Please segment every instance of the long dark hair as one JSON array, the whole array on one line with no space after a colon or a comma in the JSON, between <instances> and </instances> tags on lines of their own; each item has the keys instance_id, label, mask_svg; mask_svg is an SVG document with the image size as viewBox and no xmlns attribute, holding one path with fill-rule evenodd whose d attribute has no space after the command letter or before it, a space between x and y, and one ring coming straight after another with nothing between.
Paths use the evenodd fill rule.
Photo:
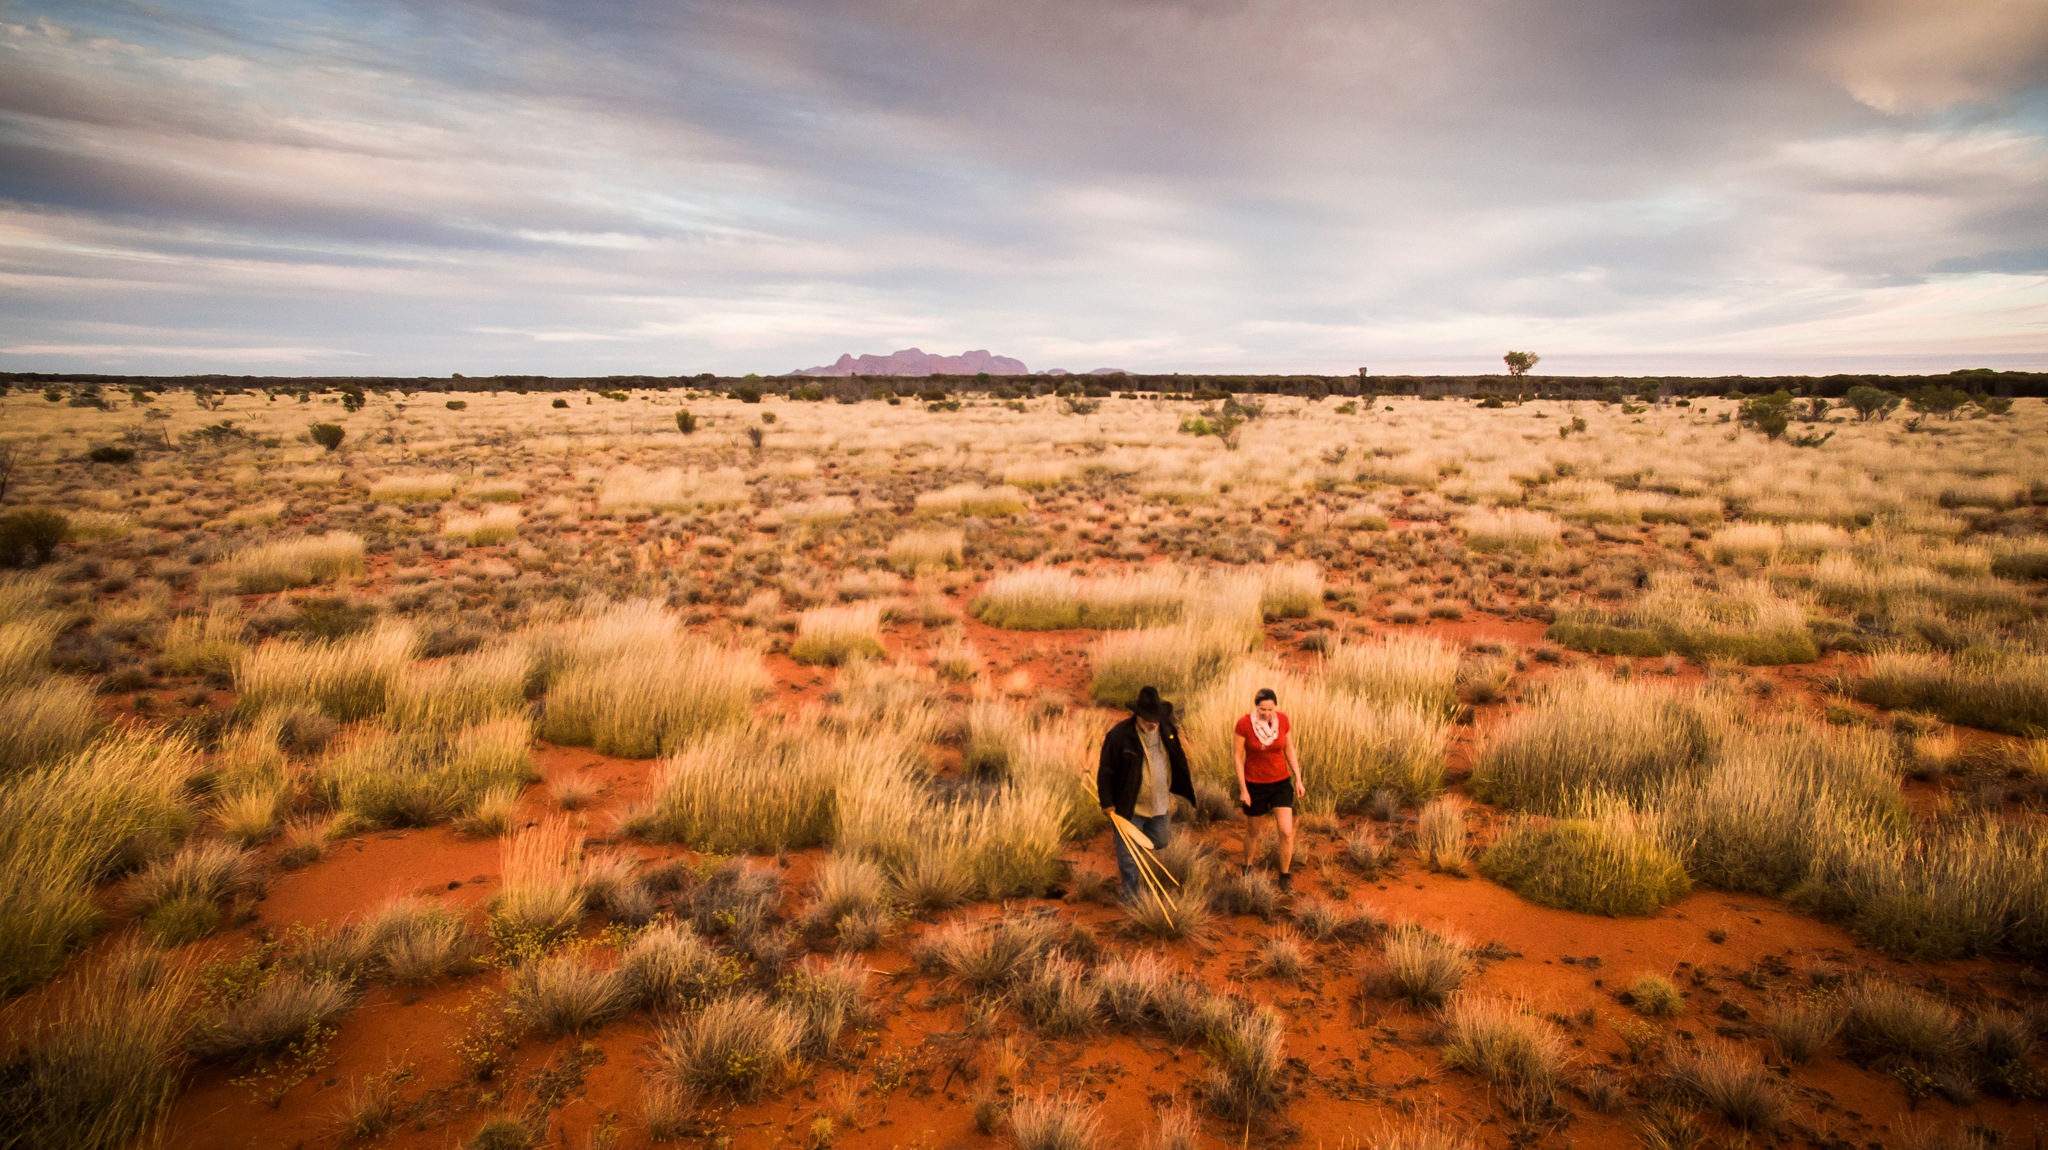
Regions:
<instances>
[{"instance_id":1,"label":"long dark hair","mask_svg":"<svg viewBox=\"0 0 2048 1150\"><path fill-rule=\"evenodd\" d=\"M1277 704L1277 694L1272 688L1261 688L1255 695L1253 704L1254 708L1260 703L1269 700L1273 701Z\"/></svg>"}]
</instances>

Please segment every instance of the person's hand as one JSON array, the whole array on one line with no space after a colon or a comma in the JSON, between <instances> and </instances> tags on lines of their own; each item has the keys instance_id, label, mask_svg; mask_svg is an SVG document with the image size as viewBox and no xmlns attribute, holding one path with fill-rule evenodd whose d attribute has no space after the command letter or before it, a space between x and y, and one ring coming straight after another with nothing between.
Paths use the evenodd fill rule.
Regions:
<instances>
[{"instance_id":1,"label":"person's hand","mask_svg":"<svg viewBox=\"0 0 2048 1150\"><path fill-rule=\"evenodd\" d=\"M1240 792L1240 800L1241 804L1248 807L1251 803L1248 788L1241 787Z\"/></svg>"},{"instance_id":2,"label":"person's hand","mask_svg":"<svg viewBox=\"0 0 2048 1150\"><path fill-rule=\"evenodd\" d=\"M1108 817L1113 814L1113 807L1104 806L1102 810L1105 816Z\"/></svg>"},{"instance_id":3,"label":"person's hand","mask_svg":"<svg viewBox=\"0 0 2048 1150\"><path fill-rule=\"evenodd\" d=\"M1294 790L1297 797L1302 797L1306 795L1305 786L1297 778L1294 783Z\"/></svg>"}]
</instances>

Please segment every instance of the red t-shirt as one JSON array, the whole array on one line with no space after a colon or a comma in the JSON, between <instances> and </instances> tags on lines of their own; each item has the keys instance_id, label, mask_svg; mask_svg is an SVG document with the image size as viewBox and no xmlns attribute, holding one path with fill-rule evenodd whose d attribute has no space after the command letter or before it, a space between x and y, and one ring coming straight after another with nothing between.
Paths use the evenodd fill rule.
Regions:
<instances>
[{"instance_id":1,"label":"red t-shirt","mask_svg":"<svg viewBox=\"0 0 2048 1150\"><path fill-rule=\"evenodd\" d=\"M1277 736L1271 744L1262 744L1253 731L1251 714L1242 715L1235 726L1235 734L1244 740L1246 757L1244 773L1247 783L1273 783L1288 780L1291 776L1287 753L1290 724L1285 712L1276 712Z\"/></svg>"}]
</instances>

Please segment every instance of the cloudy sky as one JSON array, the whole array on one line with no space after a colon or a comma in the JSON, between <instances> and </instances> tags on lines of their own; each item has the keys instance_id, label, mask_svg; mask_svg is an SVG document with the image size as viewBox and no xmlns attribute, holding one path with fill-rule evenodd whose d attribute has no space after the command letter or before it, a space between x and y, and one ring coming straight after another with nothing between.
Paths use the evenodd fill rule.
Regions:
<instances>
[{"instance_id":1,"label":"cloudy sky","mask_svg":"<svg viewBox=\"0 0 2048 1150\"><path fill-rule=\"evenodd\" d=\"M2048 368L2048 0L328 0L0 3L0 370L415 374L780 373L854 352L990 350L1045 368L1181 371L1497 371L1508 348L1538 350L1544 372L1663 374Z\"/></svg>"}]
</instances>

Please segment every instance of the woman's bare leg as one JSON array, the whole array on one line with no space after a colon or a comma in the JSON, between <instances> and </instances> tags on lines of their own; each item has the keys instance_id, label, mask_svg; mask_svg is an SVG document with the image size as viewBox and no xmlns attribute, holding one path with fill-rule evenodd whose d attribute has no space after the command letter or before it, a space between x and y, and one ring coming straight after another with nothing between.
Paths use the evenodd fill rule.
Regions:
<instances>
[{"instance_id":1,"label":"woman's bare leg","mask_svg":"<svg viewBox=\"0 0 2048 1150\"><path fill-rule=\"evenodd\" d=\"M1282 874L1290 874L1295 842L1293 812L1290 808L1276 807L1273 812L1279 830L1279 869Z\"/></svg>"}]
</instances>

